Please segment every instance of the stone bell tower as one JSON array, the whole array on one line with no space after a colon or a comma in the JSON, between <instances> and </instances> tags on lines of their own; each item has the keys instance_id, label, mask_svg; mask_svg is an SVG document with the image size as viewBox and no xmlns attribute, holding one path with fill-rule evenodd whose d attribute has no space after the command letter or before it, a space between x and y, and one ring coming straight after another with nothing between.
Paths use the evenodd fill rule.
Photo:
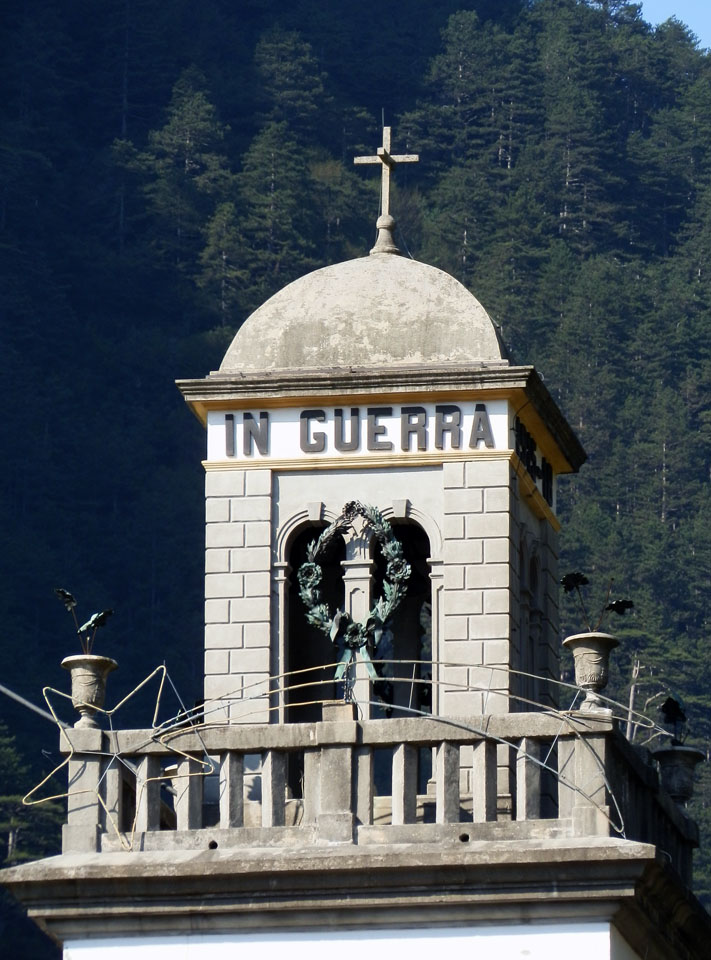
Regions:
<instances>
[{"instance_id":1,"label":"stone bell tower","mask_svg":"<svg viewBox=\"0 0 711 960\"><path fill-rule=\"evenodd\" d=\"M288 285L255 311L238 331L219 368L204 379L178 382L184 397L207 428L205 695L209 717L249 722L282 721L288 715L284 676L310 662L297 651L307 627L294 588L294 548L300 536L334 520L348 499L373 504L399 529L407 526L427 587L427 638L407 659L431 663L418 668L432 680L431 708L435 714L468 715L522 710L556 699L545 678L558 676L556 477L579 469L585 454L532 366L511 366L485 308L457 281L443 271L399 255L388 207L390 169L417 156L391 156L388 127L376 156L355 159L382 166L383 202L376 243L369 256L320 269ZM342 552L343 604L355 620L366 618L377 589L373 548L364 538L349 537ZM355 688L362 716L369 717L372 694L360 669Z\"/></svg>"},{"instance_id":2,"label":"stone bell tower","mask_svg":"<svg viewBox=\"0 0 711 960\"><path fill-rule=\"evenodd\" d=\"M68 809L62 855L4 871L2 879L65 950L65 960L232 960L235 956L390 959L399 955L453 953L490 960L700 960L708 955L711 922L690 892L692 854L699 832L683 807L667 794L645 756L626 740L610 712L556 710L553 679L558 675L556 477L579 468L584 453L532 367L510 365L484 307L450 275L398 255L387 200L390 169L413 158L391 156L388 130L376 158L384 173L383 210L371 256L318 270L284 288L246 320L215 373L179 386L207 428L206 499L205 710L144 729L62 728L60 743L68 769ZM329 617L361 628L395 576L383 557L396 540L412 571L406 596L393 621L390 652L357 648L351 703L336 686L331 638L308 627L296 570L320 575ZM318 565L308 545L323 531L333 552ZM363 652L381 659L374 680Z\"/></svg>"}]
</instances>

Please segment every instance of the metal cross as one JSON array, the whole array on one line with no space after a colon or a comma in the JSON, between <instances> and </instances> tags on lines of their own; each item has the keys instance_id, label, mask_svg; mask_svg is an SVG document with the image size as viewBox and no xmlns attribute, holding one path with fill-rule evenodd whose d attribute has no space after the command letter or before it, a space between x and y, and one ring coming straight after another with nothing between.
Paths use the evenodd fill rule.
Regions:
<instances>
[{"instance_id":1,"label":"metal cross","mask_svg":"<svg viewBox=\"0 0 711 960\"><path fill-rule=\"evenodd\" d=\"M377 156L362 156L354 158L354 164L381 164L382 168L381 197L381 215L390 215L390 173L392 168L399 163L419 162L419 155L391 155L391 127L383 127L383 146L377 148Z\"/></svg>"}]
</instances>

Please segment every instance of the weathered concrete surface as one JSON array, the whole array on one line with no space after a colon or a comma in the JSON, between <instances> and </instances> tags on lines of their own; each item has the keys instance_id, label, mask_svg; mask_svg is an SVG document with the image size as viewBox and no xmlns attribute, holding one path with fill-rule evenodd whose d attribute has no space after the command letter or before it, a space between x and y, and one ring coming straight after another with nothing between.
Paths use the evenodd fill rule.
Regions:
<instances>
[{"instance_id":1,"label":"weathered concrete surface","mask_svg":"<svg viewBox=\"0 0 711 960\"><path fill-rule=\"evenodd\" d=\"M289 284L256 310L240 328L220 367L221 373L359 365L365 362L399 364L456 361L501 361L501 348L492 322L481 304L455 279L437 268L406 258L383 254L349 261L319 269Z\"/></svg>"},{"instance_id":2,"label":"weathered concrete surface","mask_svg":"<svg viewBox=\"0 0 711 960\"><path fill-rule=\"evenodd\" d=\"M671 874L656 862L654 847L620 839L586 839L579 841L532 840L507 843L471 842L465 846L423 850L414 844L372 846L367 849L315 848L292 850L216 850L80 855L66 855L4 871L2 880L27 906L32 917L57 938L195 931L216 933L234 930L393 926L430 926L444 924L584 919L612 919L639 953L650 960L702 960L711 936L711 920Z\"/></svg>"}]
</instances>

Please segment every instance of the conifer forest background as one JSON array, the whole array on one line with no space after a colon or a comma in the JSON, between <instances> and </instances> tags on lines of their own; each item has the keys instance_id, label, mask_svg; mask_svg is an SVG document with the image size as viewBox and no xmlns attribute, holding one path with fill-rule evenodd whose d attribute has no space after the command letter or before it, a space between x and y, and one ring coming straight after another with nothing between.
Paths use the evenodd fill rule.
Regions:
<instances>
[{"instance_id":1,"label":"conifer forest background","mask_svg":"<svg viewBox=\"0 0 711 960\"><path fill-rule=\"evenodd\" d=\"M351 160L379 145L382 118L392 126L395 152L418 152L422 162L399 169L392 203L403 251L452 273L473 292L496 321L516 363L534 363L589 453L580 475L560 483L563 571L579 569L589 575L594 608L614 576L615 594L633 597L634 613L612 625L619 638L612 693L625 703L637 664L637 705L654 715L662 694L680 697L690 721L689 742L706 750L711 740L711 661L708 654L711 584L711 59L679 21L651 28L635 4L614 0L212 0L6 0L0 11L0 316L4 393L0 479L2 684L39 705L43 684L67 688L60 660L79 646L52 588L62 586L78 595L83 613L114 607L100 647L121 665L110 681L117 700L163 660L180 695L190 706L202 692L203 430L187 410L173 382L214 370L239 324L269 295L312 268L366 254L373 241L380 178ZM57 731L50 723L0 693L0 863L56 852L62 809L20 807L19 798L57 761ZM697 857L696 894L711 904L711 778L704 764L693 805L707 848ZM573 604L562 598L561 637L583 628ZM13 936L14 914L3 914L4 936Z\"/></svg>"}]
</instances>

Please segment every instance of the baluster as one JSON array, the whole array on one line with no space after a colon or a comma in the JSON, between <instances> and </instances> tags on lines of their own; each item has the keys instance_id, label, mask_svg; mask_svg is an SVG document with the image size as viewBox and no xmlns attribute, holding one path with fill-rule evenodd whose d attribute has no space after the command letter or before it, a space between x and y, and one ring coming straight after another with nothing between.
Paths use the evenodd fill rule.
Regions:
<instances>
[{"instance_id":1,"label":"baluster","mask_svg":"<svg viewBox=\"0 0 711 960\"><path fill-rule=\"evenodd\" d=\"M373 756L371 747L360 747L355 750L356 776L356 816L359 823L363 825L372 825L373 821Z\"/></svg>"},{"instance_id":2,"label":"baluster","mask_svg":"<svg viewBox=\"0 0 711 960\"><path fill-rule=\"evenodd\" d=\"M575 737L561 736L557 743L558 765L558 816L562 819L572 818L572 812L576 802L575 783Z\"/></svg>"},{"instance_id":3,"label":"baluster","mask_svg":"<svg viewBox=\"0 0 711 960\"><path fill-rule=\"evenodd\" d=\"M516 820L540 819L540 794L541 768L538 762L540 752L540 742L529 738L522 738L519 744L516 760Z\"/></svg>"},{"instance_id":4,"label":"baluster","mask_svg":"<svg viewBox=\"0 0 711 960\"><path fill-rule=\"evenodd\" d=\"M497 750L495 741L485 739L473 744L472 781L473 821L478 822L495 821L497 817Z\"/></svg>"},{"instance_id":5,"label":"baluster","mask_svg":"<svg viewBox=\"0 0 711 960\"><path fill-rule=\"evenodd\" d=\"M316 750L304 750L304 766L303 803L304 809L303 824L315 824L319 811L320 779L320 752Z\"/></svg>"},{"instance_id":6,"label":"baluster","mask_svg":"<svg viewBox=\"0 0 711 960\"><path fill-rule=\"evenodd\" d=\"M269 750L264 753L262 772L262 827L285 826L286 770L286 754L273 750Z\"/></svg>"},{"instance_id":7,"label":"baluster","mask_svg":"<svg viewBox=\"0 0 711 960\"><path fill-rule=\"evenodd\" d=\"M110 760L104 776L105 798L106 808L104 812L104 829L111 836L115 838L117 833L124 829L123 818L123 767L119 760L115 757Z\"/></svg>"},{"instance_id":8,"label":"baluster","mask_svg":"<svg viewBox=\"0 0 711 960\"><path fill-rule=\"evenodd\" d=\"M159 757L151 754L142 756L137 764L136 783L136 803L135 832L142 832L160 829L160 778L161 770Z\"/></svg>"},{"instance_id":9,"label":"baluster","mask_svg":"<svg viewBox=\"0 0 711 960\"><path fill-rule=\"evenodd\" d=\"M418 749L407 743L402 743L394 747L392 771L392 824L405 824L414 822L416 818L417 796L417 771Z\"/></svg>"},{"instance_id":10,"label":"baluster","mask_svg":"<svg viewBox=\"0 0 711 960\"><path fill-rule=\"evenodd\" d=\"M219 805L220 813L220 828L225 829L235 827L242 827L244 823L244 756L229 750L222 756L220 766Z\"/></svg>"},{"instance_id":11,"label":"baluster","mask_svg":"<svg viewBox=\"0 0 711 960\"><path fill-rule=\"evenodd\" d=\"M202 825L202 813L204 774L207 768L193 758L184 758L178 764L177 776L173 781L176 794L175 798L176 830L183 830L200 829Z\"/></svg>"},{"instance_id":12,"label":"baluster","mask_svg":"<svg viewBox=\"0 0 711 960\"><path fill-rule=\"evenodd\" d=\"M459 822L460 817L459 760L459 746L448 742L443 742L437 747L436 762L436 823L443 823Z\"/></svg>"}]
</instances>

